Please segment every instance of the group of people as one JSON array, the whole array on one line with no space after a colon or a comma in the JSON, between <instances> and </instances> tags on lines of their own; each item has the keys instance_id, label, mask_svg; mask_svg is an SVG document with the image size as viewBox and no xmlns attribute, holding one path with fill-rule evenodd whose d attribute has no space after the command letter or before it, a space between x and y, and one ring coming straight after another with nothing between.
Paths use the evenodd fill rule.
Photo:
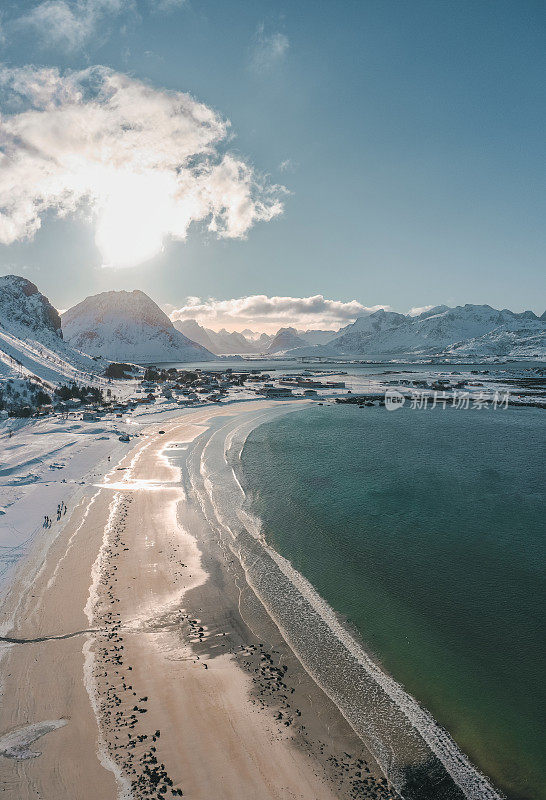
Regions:
<instances>
[{"instance_id":1,"label":"group of people","mask_svg":"<svg viewBox=\"0 0 546 800\"><path fill-rule=\"evenodd\" d=\"M58 522L61 518L61 517L65 515L67 511L67 507L64 501L61 501L57 506L57 512L56 510L57 518ZM45 515L44 520L43 527L47 528L51 527L53 520L49 515Z\"/></svg>"}]
</instances>

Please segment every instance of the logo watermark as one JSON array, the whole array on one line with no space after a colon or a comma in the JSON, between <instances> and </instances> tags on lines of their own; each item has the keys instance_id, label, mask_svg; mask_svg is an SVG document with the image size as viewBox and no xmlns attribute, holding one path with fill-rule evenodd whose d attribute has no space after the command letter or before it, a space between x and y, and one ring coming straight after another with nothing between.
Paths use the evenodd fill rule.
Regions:
<instances>
[{"instance_id":1,"label":"logo watermark","mask_svg":"<svg viewBox=\"0 0 546 800\"><path fill-rule=\"evenodd\" d=\"M453 391L449 393L441 391L414 393L410 397L395 389L388 389L385 393L384 400L386 409L390 411L397 410L405 406L413 410L432 410L439 407L443 409L450 406L456 409L464 409L481 410L486 408L499 409L506 409L509 404L509 392L501 393L496 391L492 394Z\"/></svg>"},{"instance_id":2,"label":"logo watermark","mask_svg":"<svg viewBox=\"0 0 546 800\"><path fill-rule=\"evenodd\" d=\"M384 399L386 408L391 411L393 410L397 410L402 407L405 403L406 399L404 395L397 390L393 389L386 390Z\"/></svg>"}]
</instances>

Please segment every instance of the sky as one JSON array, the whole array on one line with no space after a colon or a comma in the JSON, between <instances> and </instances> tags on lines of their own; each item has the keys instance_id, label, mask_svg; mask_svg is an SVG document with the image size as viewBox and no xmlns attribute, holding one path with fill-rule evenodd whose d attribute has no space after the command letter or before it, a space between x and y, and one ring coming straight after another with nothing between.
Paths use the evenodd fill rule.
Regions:
<instances>
[{"instance_id":1,"label":"sky","mask_svg":"<svg viewBox=\"0 0 546 800\"><path fill-rule=\"evenodd\" d=\"M185 318L197 308L200 321L215 327L270 329L278 324L334 328L347 324L364 309L382 306L402 311L440 304L488 303L494 307L543 312L546 304L545 229L546 5L539 1L414 0L408 3L372 0L282 2L191 0L3 0L0 25L0 273L26 275L59 308L66 309L88 295L111 289L142 289L167 310Z\"/></svg>"}]
</instances>

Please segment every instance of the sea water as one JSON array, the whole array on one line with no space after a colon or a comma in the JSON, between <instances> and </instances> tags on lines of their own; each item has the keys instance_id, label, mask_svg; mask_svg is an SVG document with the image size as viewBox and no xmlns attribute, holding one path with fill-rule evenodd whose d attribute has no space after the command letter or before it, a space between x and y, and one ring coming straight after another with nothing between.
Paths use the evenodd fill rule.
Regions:
<instances>
[{"instance_id":1,"label":"sea water","mask_svg":"<svg viewBox=\"0 0 546 800\"><path fill-rule=\"evenodd\" d=\"M250 435L241 455L246 489L269 543L298 569L333 608L344 615L382 666L444 726L471 760L513 800L546 798L544 722L546 718L544 612L546 607L543 444L546 418L543 411L532 409L402 409L392 412L376 407L317 405L258 427Z\"/></svg>"}]
</instances>

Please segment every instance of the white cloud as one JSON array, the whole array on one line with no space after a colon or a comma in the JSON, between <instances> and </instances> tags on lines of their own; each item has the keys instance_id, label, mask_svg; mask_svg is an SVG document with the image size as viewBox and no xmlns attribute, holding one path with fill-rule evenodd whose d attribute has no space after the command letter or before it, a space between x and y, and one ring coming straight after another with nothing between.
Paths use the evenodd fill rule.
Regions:
<instances>
[{"instance_id":1,"label":"white cloud","mask_svg":"<svg viewBox=\"0 0 546 800\"><path fill-rule=\"evenodd\" d=\"M428 311L434 307L434 305L423 305L425 306L418 307L414 307L409 310L408 313L409 316L418 316L423 313L427 311Z\"/></svg>"},{"instance_id":2,"label":"white cloud","mask_svg":"<svg viewBox=\"0 0 546 800\"><path fill-rule=\"evenodd\" d=\"M265 29L262 23L256 32L251 50L250 65L255 72L264 73L270 71L283 61L289 49L289 40L284 34L277 32L270 34L265 34Z\"/></svg>"},{"instance_id":3,"label":"white cloud","mask_svg":"<svg viewBox=\"0 0 546 800\"><path fill-rule=\"evenodd\" d=\"M62 74L56 69L21 68L0 70L0 98L8 112L0 117L0 243L7 244L35 235L47 210L63 216L85 209L96 224L96 242L107 265L128 266L144 261L159 252L166 238L185 239L191 222L202 222L219 237L242 238L256 221L267 221L282 212L283 187L266 184L247 163L223 150L230 123L186 93L162 91L100 65L82 71Z\"/></svg>"},{"instance_id":4,"label":"white cloud","mask_svg":"<svg viewBox=\"0 0 546 800\"><path fill-rule=\"evenodd\" d=\"M295 171L298 165L289 158L284 160L279 164L278 168L281 173L290 172L290 173Z\"/></svg>"},{"instance_id":5,"label":"white cloud","mask_svg":"<svg viewBox=\"0 0 546 800\"><path fill-rule=\"evenodd\" d=\"M135 11L135 0L45 0L36 5L27 13L19 17L14 24L16 29L30 30L38 36L41 41L49 47L55 47L70 51L83 47L108 18L116 17L125 12Z\"/></svg>"},{"instance_id":6,"label":"white cloud","mask_svg":"<svg viewBox=\"0 0 546 800\"><path fill-rule=\"evenodd\" d=\"M268 332L274 331L283 326L293 326L299 329L315 328L328 329L336 329L353 321L359 316L365 315L382 308L389 309L389 306L381 305L366 307L356 300L346 302L327 299L320 295L305 297L254 295L245 297L226 300L218 300L211 298L203 300L197 297L187 298L185 306L170 311L170 316L173 321L179 319L194 319L210 328L217 329L224 327L239 330L249 327Z\"/></svg>"},{"instance_id":7,"label":"white cloud","mask_svg":"<svg viewBox=\"0 0 546 800\"><path fill-rule=\"evenodd\" d=\"M98 35L103 38L111 33L111 22L123 15L127 18L139 19L139 11L147 8L154 13L168 13L188 5L190 0L40 0L28 12L12 20L11 23L16 31L30 31L36 35L44 46L64 49L69 52L82 48L94 37Z\"/></svg>"}]
</instances>

